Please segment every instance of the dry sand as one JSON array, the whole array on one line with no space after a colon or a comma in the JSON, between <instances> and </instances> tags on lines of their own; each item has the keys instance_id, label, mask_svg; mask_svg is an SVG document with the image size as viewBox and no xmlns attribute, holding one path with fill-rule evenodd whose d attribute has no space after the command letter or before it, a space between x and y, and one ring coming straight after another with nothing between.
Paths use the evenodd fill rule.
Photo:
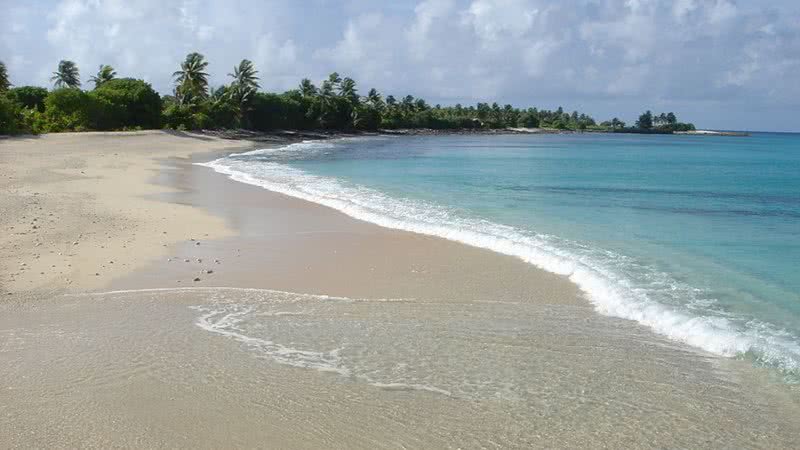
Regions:
<instances>
[{"instance_id":1,"label":"dry sand","mask_svg":"<svg viewBox=\"0 0 800 450\"><path fill-rule=\"evenodd\" d=\"M105 286L113 279L167 253L167 246L194 236L221 238L233 234L222 219L200 209L157 201L149 197L169 188L148 183L160 170L159 158L186 158L193 153L245 147L248 143L185 133L154 131L133 133L78 133L52 134L33 137L0 139L0 236L0 293L7 299L36 292L57 291L81 291Z\"/></svg>"}]
</instances>

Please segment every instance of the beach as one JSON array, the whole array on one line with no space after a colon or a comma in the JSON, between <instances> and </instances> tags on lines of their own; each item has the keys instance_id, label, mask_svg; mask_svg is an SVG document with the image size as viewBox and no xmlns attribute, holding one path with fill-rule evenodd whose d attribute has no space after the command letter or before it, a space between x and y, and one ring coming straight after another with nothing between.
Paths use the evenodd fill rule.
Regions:
<instances>
[{"instance_id":1,"label":"beach","mask_svg":"<svg viewBox=\"0 0 800 450\"><path fill-rule=\"evenodd\" d=\"M720 357L663 337L632 321L599 315L580 289L565 276L544 271L511 256L441 238L385 228L349 217L334 209L234 181L198 163L265 145L193 133L155 132L55 134L0 140L0 228L0 295L0 440L10 447L288 447L292 448L477 447L788 448L800 446L794 423L800 408L797 390L745 361Z\"/></svg>"}]
</instances>

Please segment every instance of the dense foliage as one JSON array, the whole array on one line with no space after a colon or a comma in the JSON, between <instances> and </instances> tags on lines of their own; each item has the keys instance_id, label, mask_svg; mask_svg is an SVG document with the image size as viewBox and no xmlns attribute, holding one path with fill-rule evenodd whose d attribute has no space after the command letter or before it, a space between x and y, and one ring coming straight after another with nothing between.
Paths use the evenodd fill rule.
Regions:
<instances>
[{"instance_id":1,"label":"dense foliage","mask_svg":"<svg viewBox=\"0 0 800 450\"><path fill-rule=\"evenodd\" d=\"M8 77L7 69L4 63L0 61L0 94L6 91L10 88L11 84Z\"/></svg>"},{"instance_id":2,"label":"dense foliage","mask_svg":"<svg viewBox=\"0 0 800 450\"><path fill-rule=\"evenodd\" d=\"M214 88L209 87L206 58L198 53L189 53L174 74L175 84L173 94L163 98L144 81L130 78L117 78L113 66L101 65L90 81L95 85L92 91L81 90L78 68L72 61L61 61L52 78L56 89L49 92L44 88L25 86L11 89L4 65L0 64L0 133L140 129L164 127L178 129L241 128L261 131L292 129L368 130L418 128L441 129L496 129L522 127L567 130L662 133L694 129L693 125L678 122L673 113L654 115L649 111L640 116L635 127L629 127L617 118L597 124L593 118L577 111L521 109L508 105L480 103L474 106L431 106L423 99L407 95L401 98L390 95L384 97L374 88L362 96L354 79L332 73L317 86L309 79L302 79L297 88L283 93L260 92L258 72L251 61L244 59L228 74L232 83Z\"/></svg>"},{"instance_id":3,"label":"dense foliage","mask_svg":"<svg viewBox=\"0 0 800 450\"><path fill-rule=\"evenodd\" d=\"M46 88L31 86L21 86L9 90L7 94L8 98L17 103L22 107L44 112L45 103L44 102L48 95L48 91Z\"/></svg>"},{"instance_id":4,"label":"dense foliage","mask_svg":"<svg viewBox=\"0 0 800 450\"><path fill-rule=\"evenodd\" d=\"M101 110L102 116L100 122L95 124L98 129L113 129L136 128L146 129L157 128L161 127L161 115L162 103L160 95L153 90L151 86L143 81L129 78L111 79L104 82L89 94Z\"/></svg>"}]
</instances>

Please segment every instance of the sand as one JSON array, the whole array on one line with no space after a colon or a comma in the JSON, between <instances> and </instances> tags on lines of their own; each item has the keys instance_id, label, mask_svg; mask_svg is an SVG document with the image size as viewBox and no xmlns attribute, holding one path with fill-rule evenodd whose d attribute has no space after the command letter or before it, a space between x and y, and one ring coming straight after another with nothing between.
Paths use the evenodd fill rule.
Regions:
<instances>
[{"instance_id":1,"label":"sand","mask_svg":"<svg viewBox=\"0 0 800 450\"><path fill-rule=\"evenodd\" d=\"M469 448L597 448L783 448L800 446L795 420L800 410L800 395L767 371L753 369L745 362L715 357L657 336L633 322L598 316L571 282L508 257L439 239L384 229L346 217L336 211L231 181L191 162L250 147L251 143L183 133L145 132L48 135L33 139L0 140L1 226L7 231L0 246L0 442L9 447L92 447Z\"/></svg>"},{"instance_id":2,"label":"sand","mask_svg":"<svg viewBox=\"0 0 800 450\"><path fill-rule=\"evenodd\" d=\"M152 196L167 189L148 183L158 172L161 158L186 158L193 153L245 147L248 143L185 133L156 131L133 133L79 133L49 134L36 137L0 139L0 230L0 295L11 298L36 292L82 291L106 286L111 280L167 253L167 247L192 236L221 238L233 234L222 219L197 208L156 201Z\"/></svg>"}]
</instances>

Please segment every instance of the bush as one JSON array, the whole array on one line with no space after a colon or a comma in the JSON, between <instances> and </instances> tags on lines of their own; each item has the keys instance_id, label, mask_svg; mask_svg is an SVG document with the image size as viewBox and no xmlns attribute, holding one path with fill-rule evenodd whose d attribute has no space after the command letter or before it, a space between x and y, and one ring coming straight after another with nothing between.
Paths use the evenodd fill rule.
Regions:
<instances>
[{"instance_id":1,"label":"bush","mask_svg":"<svg viewBox=\"0 0 800 450\"><path fill-rule=\"evenodd\" d=\"M20 113L18 104L5 97L0 96L0 134L16 134L20 132Z\"/></svg>"},{"instance_id":2,"label":"bush","mask_svg":"<svg viewBox=\"0 0 800 450\"><path fill-rule=\"evenodd\" d=\"M143 81L130 78L108 80L89 94L93 101L93 107L96 114L93 118L95 121L94 126L98 129L117 129L140 128L147 129L160 128L162 103L160 96L149 84Z\"/></svg>"},{"instance_id":3,"label":"bush","mask_svg":"<svg viewBox=\"0 0 800 450\"><path fill-rule=\"evenodd\" d=\"M98 111L91 105L93 99L86 93L78 89L68 88L62 88L54 91L49 94L45 100L45 110L43 120L39 125L40 129L36 131L45 132L76 131L83 131L91 128L91 122L90 115Z\"/></svg>"},{"instance_id":4,"label":"bush","mask_svg":"<svg viewBox=\"0 0 800 450\"><path fill-rule=\"evenodd\" d=\"M208 108L208 121L216 128L237 128L240 126L239 113L240 115L239 108L235 105L228 101L217 101L210 104Z\"/></svg>"},{"instance_id":5,"label":"bush","mask_svg":"<svg viewBox=\"0 0 800 450\"><path fill-rule=\"evenodd\" d=\"M292 93L280 94L264 93L258 92L251 100L246 118L251 127L256 130L264 131L281 128L308 128L312 122L308 101L298 97Z\"/></svg>"},{"instance_id":6,"label":"bush","mask_svg":"<svg viewBox=\"0 0 800 450\"><path fill-rule=\"evenodd\" d=\"M194 130L206 128L210 128L212 124L206 110L209 104L205 103L198 105L181 105L173 101L168 101L162 113L164 127L180 130Z\"/></svg>"},{"instance_id":7,"label":"bush","mask_svg":"<svg viewBox=\"0 0 800 450\"><path fill-rule=\"evenodd\" d=\"M45 100L48 95L47 89L41 87L29 86L22 86L20 87L12 88L7 92L7 96L13 101L24 107L37 110L40 112L44 112L45 108Z\"/></svg>"}]
</instances>

